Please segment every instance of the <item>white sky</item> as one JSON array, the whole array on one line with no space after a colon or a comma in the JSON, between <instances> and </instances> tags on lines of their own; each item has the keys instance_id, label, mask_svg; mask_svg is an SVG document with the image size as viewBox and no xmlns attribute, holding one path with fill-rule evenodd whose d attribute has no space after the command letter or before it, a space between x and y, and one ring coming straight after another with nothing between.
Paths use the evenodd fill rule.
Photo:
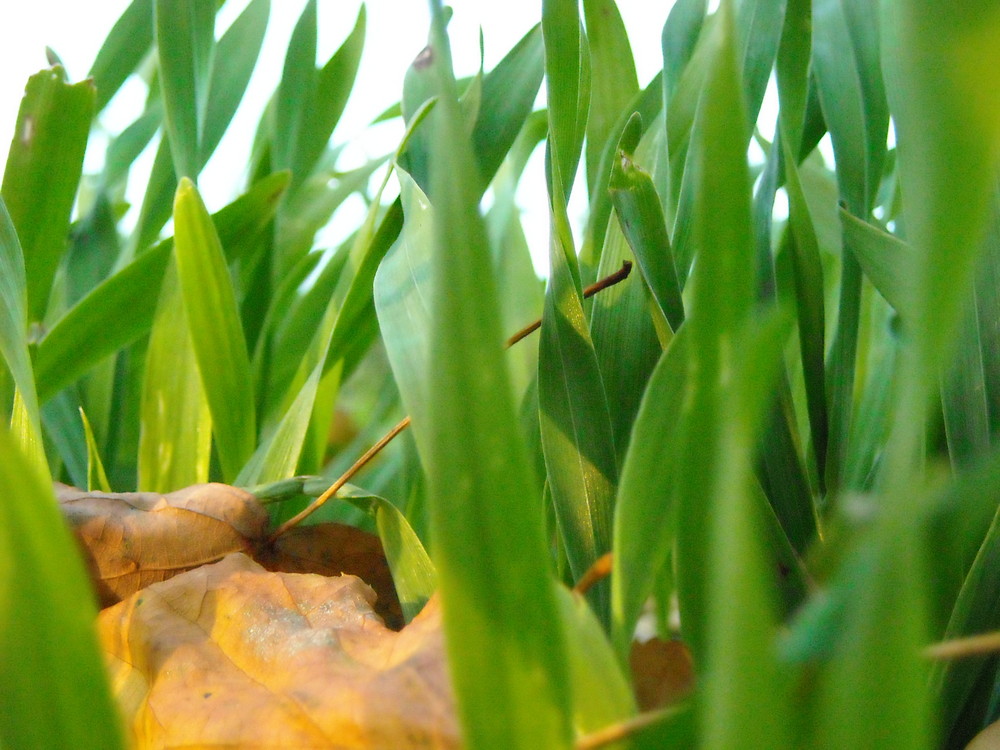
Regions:
<instances>
[{"instance_id":1,"label":"white sky","mask_svg":"<svg viewBox=\"0 0 1000 750\"><path fill-rule=\"evenodd\" d=\"M0 154L5 158L14 127L19 102L27 76L46 67L45 46L52 47L64 62L72 81L84 78L108 30L130 2L123 0L84 2L77 0L37 0L17 4L17 13L10 12L0 28ZM358 79L343 119L334 134L334 142L355 141L373 156L392 150L401 130L361 139L369 121L400 97L405 69L425 44L428 26L428 4L422 0L367 0L367 40ZM230 129L199 182L211 211L231 200L243 185L252 135L261 110L279 80L287 41L306 0L272 0L271 19L265 44L247 93ZM457 75L468 75L479 67L479 27L484 29L486 69L490 70L540 17L541 0L451 0L454 11L450 32ZM660 34L672 0L656 3L645 0L617 0L632 43L641 85L645 85L662 66L660 54ZM319 59L325 62L351 29L360 4L359 0L319 0ZM526 179L541 184L523 200L530 245L544 257L548 229L544 198L538 211L539 227L533 221L535 197L544 196L540 159ZM130 98L126 89L104 114L103 121L114 133L129 123L140 111L144 92L140 85ZM248 0L229 0L220 13L217 34L246 6ZM341 217L345 227L357 226L354 217Z\"/></svg>"}]
</instances>

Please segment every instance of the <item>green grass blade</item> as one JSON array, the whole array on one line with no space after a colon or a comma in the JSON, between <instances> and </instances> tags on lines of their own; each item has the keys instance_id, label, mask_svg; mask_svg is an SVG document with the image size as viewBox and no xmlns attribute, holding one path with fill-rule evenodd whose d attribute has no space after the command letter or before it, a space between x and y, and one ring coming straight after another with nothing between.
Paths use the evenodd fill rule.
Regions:
<instances>
[{"instance_id":1,"label":"green grass blade","mask_svg":"<svg viewBox=\"0 0 1000 750\"><path fill-rule=\"evenodd\" d=\"M268 23L271 0L252 0L219 39L207 85L208 91L199 147L199 169L205 165L228 127L245 91L258 58Z\"/></svg>"},{"instance_id":2,"label":"green grass blade","mask_svg":"<svg viewBox=\"0 0 1000 750\"><path fill-rule=\"evenodd\" d=\"M106 280L57 321L40 343L35 353L36 381L40 400L44 402L64 387L74 382L99 362L136 340L151 329L165 270L173 248L172 240L168 240L147 252ZM236 258L267 225L274 214L279 199L288 183L288 173L278 173L258 182L245 194L212 216L223 246L231 260ZM129 315L121 316L122 309L129 309Z\"/></svg>"},{"instance_id":3,"label":"green grass blade","mask_svg":"<svg viewBox=\"0 0 1000 750\"><path fill-rule=\"evenodd\" d=\"M0 190L19 238L23 253L27 284L29 320L42 320L47 310L51 286L59 263L66 249L71 215L83 166L83 159L94 111L95 91L90 80L70 85L61 66L32 75L28 81L18 114L15 135L11 145Z\"/></svg>"},{"instance_id":4,"label":"green grass blade","mask_svg":"<svg viewBox=\"0 0 1000 750\"><path fill-rule=\"evenodd\" d=\"M96 111L100 112L120 88L129 75L134 71L150 49L153 41L153 0L133 0L115 24L105 40L88 74L89 78L93 79L96 90Z\"/></svg>"},{"instance_id":5,"label":"green grass blade","mask_svg":"<svg viewBox=\"0 0 1000 750\"><path fill-rule=\"evenodd\" d=\"M64 391L41 406L41 419L44 433L49 445L55 448L58 458L62 463L62 468L52 456L51 471L59 476L64 471L71 483L79 488L87 485L87 454L85 434L79 416L81 405L77 392Z\"/></svg>"},{"instance_id":6,"label":"green grass blade","mask_svg":"<svg viewBox=\"0 0 1000 750\"><path fill-rule=\"evenodd\" d=\"M475 160L459 108L441 6L432 2L434 53L440 96L434 111L432 178L435 205L433 274L438 288L446 291L433 299L431 366L436 387L428 393L431 451L427 459L431 527L443 605L450 667L467 748L571 748L569 677L543 533L543 521L522 440L516 423L505 366L486 231L477 209L479 200Z\"/></svg>"},{"instance_id":7,"label":"green grass blade","mask_svg":"<svg viewBox=\"0 0 1000 750\"><path fill-rule=\"evenodd\" d=\"M0 693L0 740L6 747L57 748L124 748L117 710L110 693L94 627L96 615L91 589L74 541L57 506L47 479L43 479L4 427L0 426L0 490L5 500L0 506L0 637L0 660L4 665L5 688Z\"/></svg>"},{"instance_id":8,"label":"green grass blade","mask_svg":"<svg viewBox=\"0 0 1000 750\"><path fill-rule=\"evenodd\" d=\"M310 110L315 95L317 15L316 0L308 0L293 31L286 54L282 76L276 95L273 131L271 139L271 161L273 170L293 169L296 164L295 153L299 142L303 115ZM299 183L305 176L294 173L293 180Z\"/></svg>"},{"instance_id":9,"label":"green grass blade","mask_svg":"<svg viewBox=\"0 0 1000 750\"><path fill-rule=\"evenodd\" d=\"M217 6L215 0L156 0L154 11L154 27L160 77L160 87L164 108L164 119L177 179L184 177L196 180L201 167L201 143L215 48L214 26Z\"/></svg>"},{"instance_id":10,"label":"green grass blade","mask_svg":"<svg viewBox=\"0 0 1000 750\"><path fill-rule=\"evenodd\" d=\"M112 492L111 487L101 459L99 449L89 420L81 406L79 412L85 435L87 450L87 491L93 491Z\"/></svg>"},{"instance_id":11,"label":"green grass blade","mask_svg":"<svg viewBox=\"0 0 1000 750\"><path fill-rule=\"evenodd\" d=\"M679 333L671 342L649 380L634 426L622 469L615 508L614 527L614 545L615 563L612 573L612 639L621 659L625 659L642 608L652 592L657 575L667 559L674 538L676 477L678 472L673 465L683 448L680 426L685 393L689 393L687 333Z\"/></svg>"},{"instance_id":12,"label":"green grass blade","mask_svg":"<svg viewBox=\"0 0 1000 750\"><path fill-rule=\"evenodd\" d=\"M787 2L774 2L770 0L742 0L738 5L736 22L739 64L743 80L747 122L751 124L756 122L779 47Z\"/></svg>"},{"instance_id":13,"label":"green grass blade","mask_svg":"<svg viewBox=\"0 0 1000 750\"><path fill-rule=\"evenodd\" d=\"M198 371L198 365L176 269L176 262L171 262L164 276L146 352L140 406L140 430L138 450L138 490L143 491L168 492L187 486L208 481L212 431L211 413Z\"/></svg>"},{"instance_id":14,"label":"green grass blade","mask_svg":"<svg viewBox=\"0 0 1000 750\"><path fill-rule=\"evenodd\" d=\"M589 102L589 91L584 89L582 71L582 38L577 0L542 0L542 27L545 50L546 87L549 117L551 160L554 170L558 173L559 199L565 201L571 190L586 130L586 109Z\"/></svg>"},{"instance_id":15,"label":"green grass blade","mask_svg":"<svg viewBox=\"0 0 1000 750\"><path fill-rule=\"evenodd\" d=\"M373 518L386 555L406 623L418 614L437 587L437 573L421 542L404 516L397 507L384 498L370 494L361 489L347 485L337 496L364 511Z\"/></svg>"},{"instance_id":16,"label":"green grass blade","mask_svg":"<svg viewBox=\"0 0 1000 750\"><path fill-rule=\"evenodd\" d=\"M612 171L610 188L619 222L638 263L639 269L665 321L669 323L671 330L676 332L684 319L684 309L661 203L650 175L634 162L634 144L625 143L630 128L637 124L633 116L620 143L619 158L615 160Z\"/></svg>"},{"instance_id":17,"label":"green grass blade","mask_svg":"<svg viewBox=\"0 0 1000 750\"><path fill-rule=\"evenodd\" d=\"M315 92L311 112L303 113L306 117L300 126L294 159L292 165L293 181L297 183L305 180L312 172L323 153L342 114L355 81L364 45L366 25L366 10L362 4L353 28L342 45L315 76Z\"/></svg>"},{"instance_id":18,"label":"green grass blade","mask_svg":"<svg viewBox=\"0 0 1000 750\"><path fill-rule=\"evenodd\" d=\"M709 0L678 0L671 8L662 32L661 44L664 63L663 88L665 100L669 102L676 90L682 75L693 53L704 22Z\"/></svg>"},{"instance_id":19,"label":"green grass blade","mask_svg":"<svg viewBox=\"0 0 1000 750\"><path fill-rule=\"evenodd\" d=\"M38 401L27 340L27 295L24 260L20 244L4 200L0 196L0 352L12 376L17 395L14 416L18 423L14 435L25 456L29 457L41 474L47 474L48 468L44 453Z\"/></svg>"},{"instance_id":20,"label":"green grass blade","mask_svg":"<svg viewBox=\"0 0 1000 750\"><path fill-rule=\"evenodd\" d=\"M157 100L151 103L143 113L130 125L119 133L108 146L101 178L103 185L108 188L115 188L127 177L129 169L149 143L160 127L163 115L161 103Z\"/></svg>"},{"instance_id":21,"label":"green grass blade","mask_svg":"<svg viewBox=\"0 0 1000 750\"><path fill-rule=\"evenodd\" d=\"M691 306L686 326L690 326L689 365L697 374L690 397L679 490L676 568L682 627L696 660L704 656L707 642L709 543L710 518L705 497L719 468L718 446L724 429L722 395L723 373L733 369L734 335L750 311L754 296L754 263L750 205L750 179L746 156L746 129L742 104L743 99L730 3L722 2L720 14L705 43L710 62L693 134L691 158L697 181L694 187L694 231L699 250L692 280Z\"/></svg>"},{"instance_id":22,"label":"green grass blade","mask_svg":"<svg viewBox=\"0 0 1000 750\"><path fill-rule=\"evenodd\" d=\"M630 43L615 0L584 0L583 7L593 74L591 104L586 130L586 169L588 190L592 194L596 188L600 161L605 144L615 133L615 127L623 111L638 92L639 86Z\"/></svg>"},{"instance_id":23,"label":"green grass blade","mask_svg":"<svg viewBox=\"0 0 1000 750\"><path fill-rule=\"evenodd\" d=\"M174 249L187 318L205 394L211 411L215 443L225 481L232 481L252 454L256 445L255 406L249 358L229 271L218 234L194 184L181 178L175 202L175 236Z\"/></svg>"},{"instance_id":24,"label":"green grass blade","mask_svg":"<svg viewBox=\"0 0 1000 750\"><path fill-rule=\"evenodd\" d=\"M916 291L917 280L914 270L916 258L914 251L906 242L884 231L841 210L840 215L843 230L844 244L857 258L863 271L875 288L896 311L907 327L915 322L915 314L908 306Z\"/></svg>"}]
</instances>

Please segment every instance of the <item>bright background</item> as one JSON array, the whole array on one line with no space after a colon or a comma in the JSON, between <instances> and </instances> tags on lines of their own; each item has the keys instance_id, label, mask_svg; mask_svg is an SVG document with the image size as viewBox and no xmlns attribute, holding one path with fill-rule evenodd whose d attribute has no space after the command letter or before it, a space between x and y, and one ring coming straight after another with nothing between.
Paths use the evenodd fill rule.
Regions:
<instances>
[{"instance_id":1,"label":"bright background","mask_svg":"<svg viewBox=\"0 0 1000 750\"><path fill-rule=\"evenodd\" d=\"M71 81L84 79L105 36L130 1L37 0L19 4L0 28L0 152L5 162L25 81L30 75L48 66L45 49L50 46L64 63ZM399 122L368 129L369 122L400 98L405 70L425 44L430 20L425 0L368 0L366 45L356 85L333 140L337 143L348 141L352 146L338 166L348 168L393 150L403 131ZM232 125L198 182L210 210L218 209L242 191L253 133L264 105L280 79L286 44L306 0L272 0L271 20L254 76ZM479 29L485 30L485 70L491 69L540 18L542 0L509 0L501 3L482 0L453 0L454 16L449 27L457 75L473 74L479 65ZM618 4L632 44L641 86L647 84L661 67L660 34L672 1L619 0ZM538 266L545 267L548 220L540 149L529 167L519 196L529 243ZM360 4L359 0L319 0L319 61L326 61L353 26ZM128 82L102 116L102 123L111 133L118 133L140 113L146 90L140 82ZM358 225L361 200L354 205L346 204L320 239L331 244ZM217 37L247 4L247 0L227 0L217 21ZM97 140L87 158L92 169L100 165L104 146ZM141 186L134 183L129 197L136 206L141 199ZM148 170L154 150L149 149L136 168Z\"/></svg>"}]
</instances>

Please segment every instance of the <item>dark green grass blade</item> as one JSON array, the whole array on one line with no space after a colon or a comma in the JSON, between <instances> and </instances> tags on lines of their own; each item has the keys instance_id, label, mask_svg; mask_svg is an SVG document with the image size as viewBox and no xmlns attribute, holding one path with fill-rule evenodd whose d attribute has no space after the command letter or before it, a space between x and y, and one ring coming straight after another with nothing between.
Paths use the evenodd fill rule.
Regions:
<instances>
[{"instance_id":1,"label":"dark green grass blade","mask_svg":"<svg viewBox=\"0 0 1000 750\"><path fill-rule=\"evenodd\" d=\"M271 140L271 164L274 169L292 169L296 162L296 149L299 142L303 116L310 108L315 94L317 13L315 0L308 0L292 33L285 58L281 81L277 90L273 114L274 122ZM306 175L292 175L296 182L303 180Z\"/></svg>"},{"instance_id":2,"label":"dark green grass blade","mask_svg":"<svg viewBox=\"0 0 1000 750\"><path fill-rule=\"evenodd\" d=\"M215 48L214 26L217 6L215 0L156 0L154 11L155 40L158 57L160 88L164 106L165 125L177 178L187 177L195 181L201 168L201 143Z\"/></svg>"},{"instance_id":3,"label":"dark green grass blade","mask_svg":"<svg viewBox=\"0 0 1000 750\"><path fill-rule=\"evenodd\" d=\"M74 541L61 517L47 479L43 480L4 427L0 426L0 490L5 500L0 506L0 625L0 659L4 666L5 689L0 692L0 742L10 748L124 748L117 710L110 693L94 627L96 611L90 586Z\"/></svg>"},{"instance_id":4,"label":"dark green grass blade","mask_svg":"<svg viewBox=\"0 0 1000 750\"><path fill-rule=\"evenodd\" d=\"M27 281L28 311L31 320L41 320L46 313L50 291L57 267L66 249L71 215L83 166L83 159L94 110L95 91L90 80L70 85L62 68L56 67L36 74L29 79L19 111L15 134L9 153L0 190L22 246Z\"/></svg>"},{"instance_id":5,"label":"dark green grass blade","mask_svg":"<svg viewBox=\"0 0 1000 750\"><path fill-rule=\"evenodd\" d=\"M93 79L96 90L96 112L102 110L150 50L153 40L153 0L133 0L126 9L110 31L95 60L88 74L89 78Z\"/></svg>"},{"instance_id":6,"label":"dark green grass blade","mask_svg":"<svg viewBox=\"0 0 1000 750\"><path fill-rule=\"evenodd\" d=\"M650 175L633 161L634 144L624 143L630 126L627 126L611 176L611 192L619 222L639 265L642 276L663 316L673 331L677 331L684 319L684 309L661 203Z\"/></svg>"},{"instance_id":7,"label":"dark green grass blade","mask_svg":"<svg viewBox=\"0 0 1000 750\"><path fill-rule=\"evenodd\" d=\"M148 332L153 320L164 272L172 250L172 240L167 240L138 258L96 288L54 324L35 352L35 369L39 398L43 402L80 377L99 362ZM268 223L288 182L288 173L278 173L259 182L248 192L213 216L220 239L230 259L235 259L250 243L246 241L258 235ZM129 315L121 316L122 309L129 309Z\"/></svg>"},{"instance_id":8,"label":"dark green grass blade","mask_svg":"<svg viewBox=\"0 0 1000 750\"><path fill-rule=\"evenodd\" d=\"M178 188L174 210L175 232L174 251L185 308L199 371L211 414L216 447L225 481L233 481L256 447L255 408L252 374L232 283L220 240L206 208L193 183L183 178Z\"/></svg>"},{"instance_id":9,"label":"dark green grass blade","mask_svg":"<svg viewBox=\"0 0 1000 750\"><path fill-rule=\"evenodd\" d=\"M570 748L569 677L542 530L542 518L510 397L485 230L477 209L479 199L475 161L459 110L441 7L432 3L433 33L440 99L435 109L432 183L436 204L434 274L438 288L446 291L433 299L432 362L436 386L428 395L432 453L427 458L432 539L442 596L450 666L467 748Z\"/></svg>"},{"instance_id":10,"label":"dark green grass blade","mask_svg":"<svg viewBox=\"0 0 1000 750\"><path fill-rule=\"evenodd\" d=\"M585 90L581 58L583 46L578 8L576 0L544 0L542 7L542 29L545 47L546 86L549 116L550 148L553 154L551 160L559 174L560 200L566 200L571 190L586 130L586 108L589 101L589 91Z\"/></svg>"}]
</instances>

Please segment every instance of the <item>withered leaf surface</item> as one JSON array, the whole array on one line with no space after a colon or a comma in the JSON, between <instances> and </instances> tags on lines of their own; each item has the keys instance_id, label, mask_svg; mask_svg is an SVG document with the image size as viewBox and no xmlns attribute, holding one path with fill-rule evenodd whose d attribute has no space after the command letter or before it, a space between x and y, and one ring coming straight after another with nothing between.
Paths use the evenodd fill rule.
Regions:
<instances>
[{"instance_id":1,"label":"withered leaf surface","mask_svg":"<svg viewBox=\"0 0 1000 750\"><path fill-rule=\"evenodd\" d=\"M312 574L269 573L241 553L153 585L99 614L99 631L108 659L112 685L137 748L221 747L234 748L334 748L341 750L368 748L456 748L460 745L445 660L439 609L435 598L402 632L387 630L371 609L375 592L354 576L330 578Z\"/></svg>"},{"instance_id":2,"label":"withered leaf surface","mask_svg":"<svg viewBox=\"0 0 1000 750\"><path fill-rule=\"evenodd\" d=\"M689 650L683 642L678 640L665 640L655 637L643 642L633 641L630 655L630 663L637 703L641 711L649 711L671 705L687 697L694 690L695 676L692 658Z\"/></svg>"},{"instance_id":3,"label":"withered leaf surface","mask_svg":"<svg viewBox=\"0 0 1000 750\"><path fill-rule=\"evenodd\" d=\"M112 604L152 583L163 581L178 573L221 559L231 552L251 550L267 533L268 515L254 495L229 485L211 483L191 486L165 495L151 492L131 493L86 492L56 483L56 493L62 509L82 547L102 607Z\"/></svg>"},{"instance_id":4,"label":"withered leaf surface","mask_svg":"<svg viewBox=\"0 0 1000 750\"><path fill-rule=\"evenodd\" d=\"M374 589L378 597L373 608L390 628L397 630L404 625L403 613L394 585L390 569L379 537L354 527L332 522L292 528L276 540L272 547L259 549L254 559L269 571L299 573L316 573L329 576L348 574L359 577Z\"/></svg>"}]
</instances>

